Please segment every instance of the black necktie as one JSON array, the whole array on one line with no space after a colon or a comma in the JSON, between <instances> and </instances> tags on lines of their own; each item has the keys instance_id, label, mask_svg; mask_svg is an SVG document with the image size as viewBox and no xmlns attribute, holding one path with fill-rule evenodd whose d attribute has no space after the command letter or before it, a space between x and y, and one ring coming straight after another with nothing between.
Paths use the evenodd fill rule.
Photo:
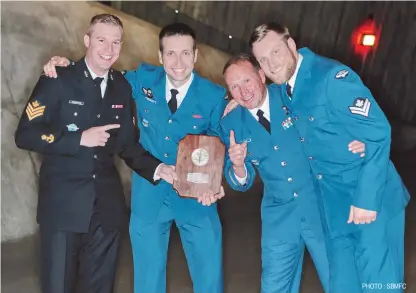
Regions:
<instances>
[{"instance_id":1,"label":"black necktie","mask_svg":"<svg viewBox=\"0 0 416 293\"><path fill-rule=\"evenodd\" d=\"M292 88L291 87L287 82L286 87L286 92L289 98L292 98Z\"/></svg>"},{"instance_id":2,"label":"black necktie","mask_svg":"<svg viewBox=\"0 0 416 293\"><path fill-rule=\"evenodd\" d=\"M271 132L270 123L268 119L264 117L264 113L263 111L259 109L257 112L257 115L259 119L260 124L270 133Z\"/></svg>"},{"instance_id":3,"label":"black necktie","mask_svg":"<svg viewBox=\"0 0 416 293\"><path fill-rule=\"evenodd\" d=\"M105 79L101 77L97 77L93 80L95 84L96 85L100 86L102 81Z\"/></svg>"},{"instance_id":4,"label":"black necktie","mask_svg":"<svg viewBox=\"0 0 416 293\"><path fill-rule=\"evenodd\" d=\"M175 89L172 89L170 90L171 94L171 99L169 100L168 105L172 114L174 114L177 109L177 99L176 97L179 92Z\"/></svg>"}]
</instances>

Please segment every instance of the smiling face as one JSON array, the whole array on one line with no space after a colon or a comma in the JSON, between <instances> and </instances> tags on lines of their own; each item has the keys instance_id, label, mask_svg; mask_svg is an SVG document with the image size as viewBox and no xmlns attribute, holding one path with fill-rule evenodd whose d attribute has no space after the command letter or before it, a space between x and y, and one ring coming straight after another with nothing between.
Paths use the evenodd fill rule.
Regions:
<instances>
[{"instance_id":1,"label":"smiling face","mask_svg":"<svg viewBox=\"0 0 416 293\"><path fill-rule=\"evenodd\" d=\"M264 72L261 69L257 70L249 61L242 61L231 65L226 69L224 76L227 87L231 95L238 104L248 109L252 109L260 107L263 103L266 97L267 89L266 89Z\"/></svg>"},{"instance_id":2,"label":"smiling face","mask_svg":"<svg viewBox=\"0 0 416 293\"><path fill-rule=\"evenodd\" d=\"M161 41L162 46L162 51L159 51L159 60L161 64L163 64L165 71L171 83L177 88L184 84L189 79L194 68L194 64L197 59L198 50L193 48L195 48L194 39L188 35L174 35L163 37Z\"/></svg>"},{"instance_id":3,"label":"smiling face","mask_svg":"<svg viewBox=\"0 0 416 293\"><path fill-rule=\"evenodd\" d=\"M86 60L90 68L99 76L105 75L105 74L117 60L119 56L121 48L123 31L121 27L112 24L100 23L95 23L88 34L84 36L84 43L87 49L86 52Z\"/></svg>"},{"instance_id":4,"label":"smiling face","mask_svg":"<svg viewBox=\"0 0 416 293\"><path fill-rule=\"evenodd\" d=\"M262 39L253 43L252 48L253 53L267 77L275 83L280 85L286 83L292 76L296 70L297 58L296 44L292 38L286 39L281 35L273 31L269 31Z\"/></svg>"}]
</instances>

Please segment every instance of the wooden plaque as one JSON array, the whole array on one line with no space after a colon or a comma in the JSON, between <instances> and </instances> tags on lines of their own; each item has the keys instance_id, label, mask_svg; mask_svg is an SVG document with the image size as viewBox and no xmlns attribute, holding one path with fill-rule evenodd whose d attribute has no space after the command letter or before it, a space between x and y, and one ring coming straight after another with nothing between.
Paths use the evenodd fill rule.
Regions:
<instances>
[{"instance_id":1,"label":"wooden plaque","mask_svg":"<svg viewBox=\"0 0 416 293\"><path fill-rule=\"evenodd\" d=\"M225 146L218 137L203 135L191 135L189 134L179 142L176 166L176 172L180 180L175 181L173 186L180 196L187 197L196 198L205 192L210 190L215 193L219 193L222 182L225 152Z\"/></svg>"}]
</instances>

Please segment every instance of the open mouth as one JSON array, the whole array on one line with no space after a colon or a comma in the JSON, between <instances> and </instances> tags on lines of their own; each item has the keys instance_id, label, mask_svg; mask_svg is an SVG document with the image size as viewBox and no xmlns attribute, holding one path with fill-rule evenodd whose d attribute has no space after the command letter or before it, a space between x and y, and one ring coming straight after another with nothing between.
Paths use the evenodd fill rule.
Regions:
<instances>
[{"instance_id":1,"label":"open mouth","mask_svg":"<svg viewBox=\"0 0 416 293\"><path fill-rule=\"evenodd\" d=\"M243 99L245 102L250 101L253 97L253 95L249 95L251 96L247 96L243 97Z\"/></svg>"},{"instance_id":2,"label":"open mouth","mask_svg":"<svg viewBox=\"0 0 416 293\"><path fill-rule=\"evenodd\" d=\"M111 60L112 56L110 55L105 55L99 54L100 57L105 60Z\"/></svg>"},{"instance_id":3,"label":"open mouth","mask_svg":"<svg viewBox=\"0 0 416 293\"><path fill-rule=\"evenodd\" d=\"M172 71L176 74L181 74L185 72L185 69L172 69Z\"/></svg>"}]
</instances>

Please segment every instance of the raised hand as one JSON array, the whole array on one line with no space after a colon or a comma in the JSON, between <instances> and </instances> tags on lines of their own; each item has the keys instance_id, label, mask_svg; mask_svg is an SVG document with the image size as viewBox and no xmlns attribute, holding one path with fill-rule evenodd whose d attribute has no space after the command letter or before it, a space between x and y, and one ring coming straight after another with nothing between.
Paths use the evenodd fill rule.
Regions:
<instances>
[{"instance_id":1,"label":"raised hand","mask_svg":"<svg viewBox=\"0 0 416 293\"><path fill-rule=\"evenodd\" d=\"M247 142L243 142L242 144L237 144L235 139L235 135L233 130L231 130L230 133L230 146L228 150L229 156L232 163L234 167L243 167L244 165L245 158L247 154Z\"/></svg>"},{"instance_id":2,"label":"raised hand","mask_svg":"<svg viewBox=\"0 0 416 293\"><path fill-rule=\"evenodd\" d=\"M80 140L80 145L87 147L105 146L110 136L110 134L106 131L113 129L119 128L121 126L118 124L109 124L107 125L101 126L89 128L89 129L82 132L81 141Z\"/></svg>"},{"instance_id":3,"label":"raised hand","mask_svg":"<svg viewBox=\"0 0 416 293\"><path fill-rule=\"evenodd\" d=\"M53 56L48 62L48 63L44 65L44 74L49 77L57 78L57 73L55 67L58 66L63 67L67 67L69 64L70 63L68 59L64 57L57 56Z\"/></svg>"}]
</instances>

